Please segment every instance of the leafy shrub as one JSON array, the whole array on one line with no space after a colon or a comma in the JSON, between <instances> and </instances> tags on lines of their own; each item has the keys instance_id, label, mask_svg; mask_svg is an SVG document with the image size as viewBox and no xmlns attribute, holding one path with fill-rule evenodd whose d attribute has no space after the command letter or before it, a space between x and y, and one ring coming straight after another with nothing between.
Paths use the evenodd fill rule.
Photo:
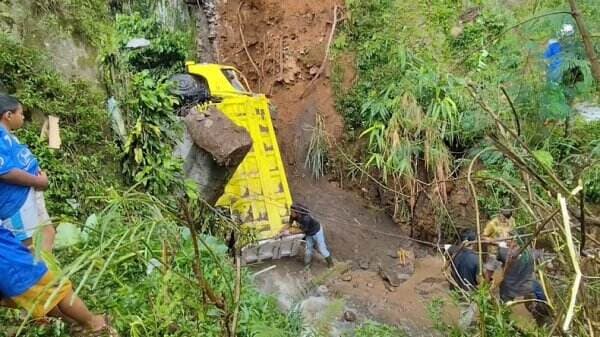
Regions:
<instances>
[{"instance_id":1,"label":"leafy shrub","mask_svg":"<svg viewBox=\"0 0 600 337\"><path fill-rule=\"evenodd\" d=\"M169 93L169 85L165 78L176 72L181 71L190 45L191 35L189 31L171 31L159 22L156 17L146 18L135 12L129 15L116 14L116 31L105 42L99 59L104 81L110 93L120 101L124 101L124 122L130 132L122 149L122 171L130 183L140 183L146 190L158 195L172 191L176 183L181 182L181 162L172 156L173 147L180 137L180 124L175 115L176 98ZM150 41L150 46L131 50L125 48L130 39L142 37Z\"/></svg>"},{"instance_id":2,"label":"leafy shrub","mask_svg":"<svg viewBox=\"0 0 600 337\"><path fill-rule=\"evenodd\" d=\"M57 29L65 29L70 33L93 46L99 47L103 35L109 31L109 7L106 1L100 0L36 0L31 2L34 14L38 16L37 20L55 20L58 24Z\"/></svg>"},{"instance_id":3,"label":"leafy shrub","mask_svg":"<svg viewBox=\"0 0 600 337\"><path fill-rule=\"evenodd\" d=\"M106 312L112 316L114 324L122 336L195 336L220 337L224 335L224 322L228 320L224 311L205 301L202 289L198 284L193 268L195 257L192 240L189 232L180 223L178 209L166 206L161 199L135 192L109 191L102 200L106 206L96 214L90 216L84 225L80 225L83 240L77 244L56 252L60 261L73 261L62 266L65 273L74 273L70 277L87 305L96 312ZM287 337L300 337L301 320L297 317L293 320L278 309L274 298L262 295L253 287L249 273L242 269L242 283L238 337L254 337L263 332L258 324L284 333L276 336ZM217 239L203 235L200 239L200 264L203 275L214 290L224 297L229 306L234 302L233 287L236 271L230 262L226 247ZM41 328L35 328L33 323L27 321L22 336L67 336L68 332L63 324L54 324ZM17 325L22 324L17 310L11 312L3 309L0 313L0 322Z\"/></svg>"},{"instance_id":4,"label":"leafy shrub","mask_svg":"<svg viewBox=\"0 0 600 337\"><path fill-rule=\"evenodd\" d=\"M105 81L111 92L126 86L128 74L146 70L151 72L156 79L182 70L188 53L192 48L192 35L188 30L172 31L163 26L155 17L142 17L139 13L135 12L129 15L117 14L115 30L104 42L100 55L100 63ZM134 49L126 49L127 42L135 38L144 38L150 41L150 46Z\"/></svg>"},{"instance_id":5,"label":"leafy shrub","mask_svg":"<svg viewBox=\"0 0 600 337\"><path fill-rule=\"evenodd\" d=\"M600 165L596 165L585 173L583 177L584 183L584 190L586 198L590 201L596 203L600 203Z\"/></svg>"},{"instance_id":6,"label":"leafy shrub","mask_svg":"<svg viewBox=\"0 0 600 337\"><path fill-rule=\"evenodd\" d=\"M169 83L162 81L155 81L148 71L143 71L133 76L128 99L126 103L129 118L132 126L123 149L123 172L126 177L132 178L134 183L140 183L155 195L160 195L169 192L173 186L182 176L182 165L172 156L173 148L180 136L180 128L174 110L177 99L169 93Z\"/></svg>"}]
</instances>

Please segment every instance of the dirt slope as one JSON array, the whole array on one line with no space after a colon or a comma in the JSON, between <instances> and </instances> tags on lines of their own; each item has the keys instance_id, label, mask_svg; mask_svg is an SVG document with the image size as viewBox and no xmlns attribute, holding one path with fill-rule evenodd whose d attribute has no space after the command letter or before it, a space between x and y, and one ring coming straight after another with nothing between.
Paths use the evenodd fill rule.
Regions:
<instances>
[{"instance_id":1,"label":"dirt slope","mask_svg":"<svg viewBox=\"0 0 600 337\"><path fill-rule=\"evenodd\" d=\"M344 190L324 179L316 182L305 172L303 165L310 134L309 128L313 125L316 112L323 116L328 133L340 138L343 131L343 118L335 111L328 66L312 88L306 92L307 86L322 63L333 19L334 5L341 5L343 1L323 0L247 0L223 0L218 7L219 16L218 53L220 63L233 64L248 77L252 90L267 93L276 107L275 122L294 200L305 203L325 226L327 241L336 260L350 261L353 267L350 282L335 278L327 284L337 296L344 298L352 308L357 308L360 318L369 318L406 327L423 333L410 333L415 336L429 335L430 322L426 313L426 305L433 298L447 298L447 284L440 274L441 260L429 256L433 252L404 240L374 232L404 234L388 215L371 207L356 193ZM280 293L280 297L288 297L298 279L295 275L303 268L300 260L275 262L278 268L261 276L265 292ZM397 265L397 258L392 256L400 248L413 252L417 259L413 261L416 268L414 276L393 291L388 290L378 272L378 264L393 270ZM324 265L317 263L311 274L321 273ZM239 29L241 20L243 39Z\"/></svg>"},{"instance_id":2,"label":"dirt slope","mask_svg":"<svg viewBox=\"0 0 600 337\"><path fill-rule=\"evenodd\" d=\"M334 110L333 96L329 80L329 66L305 97L300 98L304 91L323 61L327 40L332 27L334 5L340 5L343 1L323 0L250 0L246 1L234 0L223 0L218 8L220 20L218 43L219 62L236 66L247 76L253 90L265 93L271 98L276 107L275 122L284 158L292 171L303 164L307 137L305 129L313 124L317 112L323 115L328 131L335 136L340 136L343 129L343 120ZM246 53L243 40L252 59ZM241 23L243 38L239 28Z\"/></svg>"}]
</instances>

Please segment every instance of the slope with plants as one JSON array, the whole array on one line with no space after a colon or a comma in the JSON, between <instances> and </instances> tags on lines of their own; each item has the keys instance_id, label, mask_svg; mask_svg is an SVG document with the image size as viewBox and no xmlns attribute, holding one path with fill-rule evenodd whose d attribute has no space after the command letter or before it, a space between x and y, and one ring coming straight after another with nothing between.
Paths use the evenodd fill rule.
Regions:
<instances>
[{"instance_id":1,"label":"slope with plants","mask_svg":"<svg viewBox=\"0 0 600 337\"><path fill-rule=\"evenodd\" d=\"M103 29L72 32L94 40L99 52L99 69L106 92L84 81L62 77L37 46L5 34L1 34L0 69L3 73L2 89L22 100L28 118L34 118L17 136L31 147L52 181L46 195L50 212L58 227L56 254L63 267L62 279L71 278L76 290L94 311L108 313L119 332L125 336L289 336L312 335L297 310L287 313L280 312L273 298L260 294L254 289L249 272L233 262L223 242L224 234L236 229L230 220L206 207L190 182L184 181L180 160L173 157L173 147L182 135L175 111L179 100L170 94L168 76L182 70L184 60L194 52L192 25L184 20L163 20L166 12L156 12L160 4L142 1L113 4L112 13L105 3L99 13L88 13L88 2L52 1L38 4L47 16L65 27L83 27L72 18L89 19L88 14L96 14L94 26ZM18 310L2 309L0 315L1 335L40 336L70 336L70 328L58 320L42 325L25 318ZM49 150L40 134L43 118L48 115L60 116L63 145L60 150ZM150 48L132 50L126 47L128 41L141 35L150 41ZM186 9L171 8L177 15Z\"/></svg>"},{"instance_id":2,"label":"slope with plants","mask_svg":"<svg viewBox=\"0 0 600 337\"><path fill-rule=\"evenodd\" d=\"M572 328L580 335L591 335L596 328L591 317L595 300L576 308L561 299L572 298L571 287L578 287L579 264L587 266L584 275L593 276L597 239L588 226L598 226L598 216L587 207L596 202L598 159L598 121L586 121L575 112L577 102L596 101L598 84L594 80L589 61L577 34L570 41L559 33L563 24L575 24L568 1L526 1L501 3L493 1L441 1L411 2L388 0L347 0L347 20L335 43L334 77L338 110L344 115L351 140L367 144L355 154L355 163L340 162L357 181L377 180L384 184L384 203L398 219L411 223L411 232L426 239L451 240L458 231L448 201L461 186L466 186L470 197L471 221L468 227L476 227L503 207L514 208L524 246L531 244L534 237L556 256L553 268L540 267L540 272L551 295L555 321L567 324L575 317ZM504 306L497 303L483 287L475 296L483 322L477 335L534 335L515 326ZM566 75L558 82L547 81L544 53L548 39L563 38L575 48L565 50L560 71ZM598 6L592 1L576 1L591 31L598 31ZM348 88L344 69L349 54L353 58L357 73L353 85ZM583 282L582 293L595 294L598 285L593 278ZM566 204L570 214L557 212L559 197L571 195ZM573 240L583 254L576 258L568 248ZM578 230L568 231L562 223L576 223ZM433 216L423 220L422 209L430 209ZM547 328L556 334L558 323Z\"/></svg>"}]
</instances>

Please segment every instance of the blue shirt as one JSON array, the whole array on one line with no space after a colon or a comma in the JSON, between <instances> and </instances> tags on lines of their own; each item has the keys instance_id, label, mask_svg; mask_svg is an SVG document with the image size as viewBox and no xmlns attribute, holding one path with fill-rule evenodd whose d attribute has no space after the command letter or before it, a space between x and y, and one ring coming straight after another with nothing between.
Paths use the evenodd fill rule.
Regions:
<instances>
[{"instance_id":1,"label":"blue shirt","mask_svg":"<svg viewBox=\"0 0 600 337\"><path fill-rule=\"evenodd\" d=\"M553 41L548 45L546 50L544 56L548 64L547 75L548 81L556 83L560 82L562 76L561 72L562 58L562 47L559 41Z\"/></svg>"},{"instance_id":2,"label":"blue shirt","mask_svg":"<svg viewBox=\"0 0 600 337\"><path fill-rule=\"evenodd\" d=\"M11 232L5 228L0 226L0 293L1 297L15 297L23 294L39 281L45 275L48 270L44 263L35 259L28 249L23 246L19 240L17 240Z\"/></svg>"},{"instance_id":3,"label":"blue shirt","mask_svg":"<svg viewBox=\"0 0 600 337\"><path fill-rule=\"evenodd\" d=\"M0 124L0 175L4 175L15 169L23 170L33 175L37 175L39 171L39 165L37 160L26 145L21 144L18 139L2 126ZM6 219L12 216L21 208L25 201L30 187L7 183L0 180L0 220Z\"/></svg>"}]
</instances>

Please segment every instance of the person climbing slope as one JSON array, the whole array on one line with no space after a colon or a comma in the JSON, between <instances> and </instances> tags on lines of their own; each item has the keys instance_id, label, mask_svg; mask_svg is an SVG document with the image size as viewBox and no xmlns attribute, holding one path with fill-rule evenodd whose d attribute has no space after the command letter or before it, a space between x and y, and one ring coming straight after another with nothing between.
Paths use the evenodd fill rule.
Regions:
<instances>
[{"instance_id":1,"label":"person climbing slope","mask_svg":"<svg viewBox=\"0 0 600 337\"><path fill-rule=\"evenodd\" d=\"M305 234L306 246L304 262L307 267L311 266L312 257L315 246L319 252L325 259L329 268L333 267L333 260L326 244L323 227L320 223L311 216L308 208L298 203L293 203L291 207L291 212L289 224L282 229L280 233L281 236L286 236L290 234L289 229L294 222L298 224L298 228Z\"/></svg>"},{"instance_id":2,"label":"person climbing slope","mask_svg":"<svg viewBox=\"0 0 600 337\"><path fill-rule=\"evenodd\" d=\"M476 241L476 232L470 229L461 232L461 243L458 245L444 245L445 251L449 258L449 266L451 270L451 275L454 282L450 285L452 289L457 287L463 290L467 294L476 289L479 283L478 277L479 275L479 258L476 252L469 246ZM468 296L464 296L464 300L459 303L461 310L459 320L459 327L463 330L467 329L473 322L477 311L476 303L470 300Z\"/></svg>"},{"instance_id":3,"label":"person climbing slope","mask_svg":"<svg viewBox=\"0 0 600 337\"><path fill-rule=\"evenodd\" d=\"M546 295L540 283L535 276L535 271L534 260L538 259L542 256L542 252L538 250L526 249L519 255L520 248L515 240L509 240L506 247L499 248L497 258L502 264L504 268L504 273L503 278L500 284L500 299L505 302L514 300L515 298L522 297L527 301L525 306L535 319L538 325L548 324L551 314L551 309L548 304Z\"/></svg>"},{"instance_id":4,"label":"person climbing slope","mask_svg":"<svg viewBox=\"0 0 600 337\"><path fill-rule=\"evenodd\" d=\"M44 201L43 192L48 186L48 176L40 169L38 161L26 145L20 143L12 132L22 127L24 122L23 107L16 98L0 94L0 220L3 226L13 232L17 238L27 247L32 247L32 238L38 229L41 233L41 245L42 251L51 252L55 234L55 228L50 224Z\"/></svg>"}]
</instances>

